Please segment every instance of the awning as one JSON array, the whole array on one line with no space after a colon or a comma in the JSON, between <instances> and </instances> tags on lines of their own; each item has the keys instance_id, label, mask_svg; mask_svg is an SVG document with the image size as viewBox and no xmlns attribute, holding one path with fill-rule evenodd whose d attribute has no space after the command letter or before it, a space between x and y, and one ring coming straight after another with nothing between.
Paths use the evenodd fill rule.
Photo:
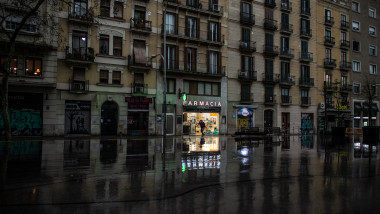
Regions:
<instances>
[{"instance_id":1,"label":"awning","mask_svg":"<svg viewBox=\"0 0 380 214\"><path fill-rule=\"evenodd\" d=\"M361 112L362 108L361 103L359 102L355 102L354 105L354 112Z\"/></svg>"},{"instance_id":2,"label":"awning","mask_svg":"<svg viewBox=\"0 0 380 214\"><path fill-rule=\"evenodd\" d=\"M249 105L235 105L234 103L233 108L242 108L257 109L258 107L259 106Z\"/></svg>"},{"instance_id":3,"label":"awning","mask_svg":"<svg viewBox=\"0 0 380 214\"><path fill-rule=\"evenodd\" d=\"M379 111L378 107L376 103L372 103L372 107L371 111L374 112L379 112Z\"/></svg>"}]
</instances>

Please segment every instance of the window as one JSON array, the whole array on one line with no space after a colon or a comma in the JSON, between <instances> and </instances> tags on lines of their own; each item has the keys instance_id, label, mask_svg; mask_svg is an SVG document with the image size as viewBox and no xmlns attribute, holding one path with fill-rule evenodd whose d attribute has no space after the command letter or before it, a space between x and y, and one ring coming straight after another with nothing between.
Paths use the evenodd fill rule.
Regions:
<instances>
[{"instance_id":1,"label":"window","mask_svg":"<svg viewBox=\"0 0 380 214\"><path fill-rule=\"evenodd\" d=\"M342 75L341 78L341 85L342 87L346 87L347 85L347 80L348 82L347 77L348 76Z\"/></svg>"},{"instance_id":2,"label":"window","mask_svg":"<svg viewBox=\"0 0 380 214\"><path fill-rule=\"evenodd\" d=\"M347 16L345 14L341 14L341 25L346 25L347 20Z\"/></svg>"},{"instance_id":3,"label":"window","mask_svg":"<svg viewBox=\"0 0 380 214\"><path fill-rule=\"evenodd\" d=\"M176 79L167 79L167 93L170 94L175 94L176 92L175 87L176 89L176 85L175 82L176 84Z\"/></svg>"},{"instance_id":4,"label":"window","mask_svg":"<svg viewBox=\"0 0 380 214\"><path fill-rule=\"evenodd\" d=\"M255 58L248 56L242 56L241 59L241 71L247 73L248 76L248 73L253 72L253 59Z\"/></svg>"},{"instance_id":5,"label":"window","mask_svg":"<svg viewBox=\"0 0 380 214\"><path fill-rule=\"evenodd\" d=\"M266 59L265 62L265 71L266 77L271 76L273 76L273 60Z\"/></svg>"},{"instance_id":6,"label":"window","mask_svg":"<svg viewBox=\"0 0 380 214\"><path fill-rule=\"evenodd\" d=\"M133 40L133 62L136 66L138 64L142 66L145 66L147 62L146 55L146 46L145 41L141 40Z\"/></svg>"},{"instance_id":7,"label":"window","mask_svg":"<svg viewBox=\"0 0 380 214\"><path fill-rule=\"evenodd\" d=\"M187 17L186 26L186 36L190 37L191 38L197 38L198 36L197 30L198 20L195 18L191 17Z\"/></svg>"},{"instance_id":8,"label":"window","mask_svg":"<svg viewBox=\"0 0 380 214\"><path fill-rule=\"evenodd\" d=\"M177 63L176 62L176 46L168 45L167 46L167 60L166 58L167 64L167 69L172 70L174 69Z\"/></svg>"},{"instance_id":9,"label":"window","mask_svg":"<svg viewBox=\"0 0 380 214\"><path fill-rule=\"evenodd\" d=\"M110 0L101 0L100 15L105 17L109 17L110 15Z\"/></svg>"},{"instance_id":10,"label":"window","mask_svg":"<svg viewBox=\"0 0 380 214\"><path fill-rule=\"evenodd\" d=\"M370 64L369 67L369 73L372 74L376 74L377 72L377 65Z\"/></svg>"},{"instance_id":11,"label":"window","mask_svg":"<svg viewBox=\"0 0 380 214\"><path fill-rule=\"evenodd\" d=\"M305 14L309 14L310 16L310 0L301 0L301 13Z\"/></svg>"},{"instance_id":12,"label":"window","mask_svg":"<svg viewBox=\"0 0 380 214\"><path fill-rule=\"evenodd\" d=\"M281 62L281 80L283 80L288 81L290 77L290 63L288 62L283 62L285 61Z\"/></svg>"},{"instance_id":13,"label":"window","mask_svg":"<svg viewBox=\"0 0 380 214\"><path fill-rule=\"evenodd\" d=\"M17 57L12 57L8 68L9 69L9 73L12 74L17 74ZM6 56L2 56L1 59L1 68L0 73L4 72L3 71L3 69L5 65L7 58Z\"/></svg>"},{"instance_id":14,"label":"window","mask_svg":"<svg viewBox=\"0 0 380 214\"><path fill-rule=\"evenodd\" d=\"M354 2L353 0L352 5L352 11L357 12L359 13L360 11L360 6L358 2Z\"/></svg>"},{"instance_id":15,"label":"window","mask_svg":"<svg viewBox=\"0 0 380 214\"><path fill-rule=\"evenodd\" d=\"M197 53L197 49L193 48L185 48L185 70L188 71L196 72L196 68L197 62L196 63Z\"/></svg>"},{"instance_id":16,"label":"window","mask_svg":"<svg viewBox=\"0 0 380 214\"><path fill-rule=\"evenodd\" d=\"M325 50L325 58L328 59L332 59L331 49L327 48Z\"/></svg>"},{"instance_id":17,"label":"window","mask_svg":"<svg viewBox=\"0 0 380 214\"><path fill-rule=\"evenodd\" d=\"M306 98L309 97L308 94L308 90L301 90L301 96L302 98Z\"/></svg>"},{"instance_id":18,"label":"window","mask_svg":"<svg viewBox=\"0 0 380 214\"><path fill-rule=\"evenodd\" d=\"M289 54L289 45L290 47L289 42L289 38L287 37L281 37L281 54Z\"/></svg>"},{"instance_id":19,"label":"window","mask_svg":"<svg viewBox=\"0 0 380 214\"><path fill-rule=\"evenodd\" d=\"M374 8L369 8L369 17L374 18L376 18L376 9Z\"/></svg>"},{"instance_id":20,"label":"window","mask_svg":"<svg viewBox=\"0 0 380 214\"><path fill-rule=\"evenodd\" d=\"M331 12L331 10L329 10L325 9L325 21L332 21Z\"/></svg>"},{"instance_id":21,"label":"window","mask_svg":"<svg viewBox=\"0 0 380 214\"><path fill-rule=\"evenodd\" d=\"M343 63L347 63L347 52L342 51L341 54L341 62Z\"/></svg>"},{"instance_id":22,"label":"window","mask_svg":"<svg viewBox=\"0 0 380 214\"><path fill-rule=\"evenodd\" d=\"M369 26L369 35L374 36L376 36L376 28L372 26Z\"/></svg>"},{"instance_id":23,"label":"window","mask_svg":"<svg viewBox=\"0 0 380 214\"><path fill-rule=\"evenodd\" d=\"M251 32L250 28L242 28L242 45L245 45L243 46L249 48L250 46L250 38Z\"/></svg>"},{"instance_id":24,"label":"window","mask_svg":"<svg viewBox=\"0 0 380 214\"><path fill-rule=\"evenodd\" d=\"M87 0L74 0L74 16L79 17L83 17L87 15Z\"/></svg>"},{"instance_id":25,"label":"window","mask_svg":"<svg viewBox=\"0 0 380 214\"><path fill-rule=\"evenodd\" d=\"M112 84L116 84L120 85L121 83L121 71L113 71L112 74Z\"/></svg>"},{"instance_id":26,"label":"window","mask_svg":"<svg viewBox=\"0 0 380 214\"><path fill-rule=\"evenodd\" d=\"M86 55L87 47L87 33L74 31L73 33L72 40L72 53L74 58L79 58L79 59Z\"/></svg>"},{"instance_id":27,"label":"window","mask_svg":"<svg viewBox=\"0 0 380 214\"><path fill-rule=\"evenodd\" d=\"M310 34L310 21L305 19L301 19L301 34Z\"/></svg>"},{"instance_id":28,"label":"window","mask_svg":"<svg viewBox=\"0 0 380 214\"><path fill-rule=\"evenodd\" d=\"M241 84L241 101L249 101L251 100L250 96L251 97L250 95L251 85L249 84Z\"/></svg>"},{"instance_id":29,"label":"window","mask_svg":"<svg viewBox=\"0 0 380 214\"><path fill-rule=\"evenodd\" d=\"M353 50L356 51L360 51L360 42L358 41L353 41Z\"/></svg>"},{"instance_id":30,"label":"window","mask_svg":"<svg viewBox=\"0 0 380 214\"><path fill-rule=\"evenodd\" d=\"M347 40L347 32L343 31L341 31L341 42L346 42Z\"/></svg>"},{"instance_id":31,"label":"window","mask_svg":"<svg viewBox=\"0 0 380 214\"><path fill-rule=\"evenodd\" d=\"M31 18L29 19L33 21L27 21L21 29L21 31L31 33L37 33L37 26L35 22L35 18ZM5 29L8 30L16 30L16 29L19 25L19 21L21 21L21 19L19 20L18 21L16 17L14 21L12 18L9 20L5 21Z\"/></svg>"},{"instance_id":32,"label":"window","mask_svg":"<svg viewBox=\"0 0 380 214\"><path fill-rule=\"evenodd\" d=\"M99 50L100 48L100 54L103 54L108 55L109 53L109 36L107 35L100 35L100 39L99 46L100 44Z\"/></svg>"},{"instance_id":33,"label":"window","mask_svg":"<svg viewBox=\"0 0 380 214\"><path fill-rule=\"evenodd\" d=\"M325 75L325 80L327 85L331 85L332 83L332 75L331 74L326 72Z\"/></svg>"},{"instance_id":34,"label":"window","mask_svg":"<svg viewBox=\"0 0 380 214\"><path fill-rule=\"evenodd\" d=\"M122 56L122 37L120 37L114 36L113 39L113 55L116 56Z\"/></svg>"},{"instance_id":35,"label":"window","mask_svg":"<svg viewBox=\"0 0 380 214\"><path fill-rule=\"evenodd\" d=\"M358 72L360 72L361 68L361 63L358 61L353 61L353 63L352 67L353 71Z\"/></svg>"},{"instance_id":36,"label":"window","mask_svg":"<svg viewBox=\"0 0 380 214\"><path fill-rule=\"evenodd\" d=\"M361 87L360 83L353 83L353 93L356 94L360 94Z\"/></svg>"},{"instance_id":37,"label":"window","mask_svg":"<svg viewBox=\"0 0 380 214\"><path fill-rule=\"evenodd\" d=\"M42 70L41 72L42 66L42 59L34 58L26 58L26 62L25 65L26 67L25 72L26 70L25 75L30 76L42 76Z\"/></svg>"},{"instance_id":38,"label":"window","mask_svg":"<svg viewBox=\"0 0 380 214\"><path fill-rule=\"evenodd\" d=\"M175 18L175 14L167 13L166 14L166 18L165 22L166 28L165 26L166 32L166 33L170 34L174 34L175 32L176 27Z\"/></svg>"},{"instance_id":39,"label":"window","mask_svg":"<svg viewBox=\"0 0 380 214\"><path fill-rule=\"evenodd\" d=\"M376 56L377 53L376 48L375 46L371 45L369 47L369 55L372 56Z\"/></svg>"},{"instance_id":40,"label":"window","mask_svg":"<svg viewBox=\"0 0 380 214\"><path fill-rule=\"evenodd\" d=\"M220 34L219 30L220 26L220 23L214 22L210 22L209 25L209 40L214 41L220 41Z\"/></svg>"},{"instance_id":41,"label":"window","mask_svg":"<svg viewBox=\"0 0 380 214\"><path fill-rule=\"evenodd\" d=\"M219 70L220 65L219 60L219 53L217 52L210 52L209 55L209 73L213 74L217 74L220 73Z\"/></svg>"},{"instance_id":42,"label":"window","mask_svg":"<svg viewBox=\"0 0 380 214\"><path fill-rule=\"evenodd\" d=\"M220 91L220 83L206 82L198 81L200 82L194 81L192 81L184 80L183 85L183 92L187 94L194 95L201 95L216 96L220 96L219 89Z\"/></svg>"},{"instance_id":43,"label":"window","mask_svg":"<svg viewBox=\"0 0 380 214\"><path fill-rule=\"evenodd\" d=\"M360 31L360 23L356 21L352 21L352 29L355 31Z\"/></svg>"},{"instance_id":44,"label":"window","mask_svg":"<svg viewBox=\"0 0 380 214\"><path fill-rule=\"evenodd\" d=\"M114 9L113 14L114 12L114 18L117 18L122 19L123 17L123 3L119 1L115 1L114 4Z\"/></svg>"},{"instance_id":45,"label":"window","mask_svg":"<svg viewBox=\"0 0 380 214\"><path fill-rule=\"evenodd\" d=\"M306 65L301 65L301 79L303 83L309 83L310 79L310 67Z\"/></svg>"},{"instance_id":46,"label":"window","mask_svg":"<svg viewBox=\"0 0 380 214\"><path fill-rule=\"evenodd\" d=\"M108 84L109 72L108 70L100 70L100 76L99 83L101 83Z\"/></svg>"}]
</instances>

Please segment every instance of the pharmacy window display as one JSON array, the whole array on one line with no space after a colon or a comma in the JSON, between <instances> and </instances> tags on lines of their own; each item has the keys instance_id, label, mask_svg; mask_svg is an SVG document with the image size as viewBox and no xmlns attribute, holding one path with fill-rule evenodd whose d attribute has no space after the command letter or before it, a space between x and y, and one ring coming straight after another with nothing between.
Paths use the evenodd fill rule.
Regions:
<instances>
[{"instance_id":1,"label":"pharmacy window display","mask_svg":"<svg viewBox=\"0 0 380 214\"><path fill-rule=\"evenodd\" d=\"M184 112L183 115L183 132L184 134L195 135L201 135L201 129L199 123L200 119L201 121L202 119L206 126L205 131L204 131L206 135L218 135L219 133L220 126L219 121L220 123L220 117L219 113L202 113Z\"/></svg>"}]
</instances>

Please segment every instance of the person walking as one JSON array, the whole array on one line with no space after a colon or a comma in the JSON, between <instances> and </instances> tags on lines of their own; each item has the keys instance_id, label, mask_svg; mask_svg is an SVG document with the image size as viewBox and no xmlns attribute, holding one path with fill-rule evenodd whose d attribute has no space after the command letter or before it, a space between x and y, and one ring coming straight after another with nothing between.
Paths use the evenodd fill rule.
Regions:
<instances>
[{"instance_id":1,"label":"person walking","mask_svg":"<svg viewBox=\"0 0 380 214\"><path fill-rule=\"evenodd\" d=\"M202 138L204 135L205 123L201 120L200 119L199 124L201 128Z\"/></svg>"}]
</instances>

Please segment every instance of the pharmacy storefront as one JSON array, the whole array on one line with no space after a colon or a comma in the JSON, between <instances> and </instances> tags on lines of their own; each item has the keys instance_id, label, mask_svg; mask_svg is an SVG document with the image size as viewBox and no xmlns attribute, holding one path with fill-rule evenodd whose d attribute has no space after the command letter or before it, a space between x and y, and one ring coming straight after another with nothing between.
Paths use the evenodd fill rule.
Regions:
<instances>
[{"instance_id":1,"label":"pharmacy storefront","mask_svg":"<svg viewBox=\"0 0 380 214\"><path fill-rule=\"evenodd\" d=\"M199 99L201 100L189 100L183 101L183 134L188 135L201 135L201 129L199 125L199 121L201 120L205 123L206 127L205 132L206 135L220 135L221 125L226 123L226 117L222 115L223 110L223 105L221 101L209 100L205 100Z\"/></svg>"}]
</instances>

